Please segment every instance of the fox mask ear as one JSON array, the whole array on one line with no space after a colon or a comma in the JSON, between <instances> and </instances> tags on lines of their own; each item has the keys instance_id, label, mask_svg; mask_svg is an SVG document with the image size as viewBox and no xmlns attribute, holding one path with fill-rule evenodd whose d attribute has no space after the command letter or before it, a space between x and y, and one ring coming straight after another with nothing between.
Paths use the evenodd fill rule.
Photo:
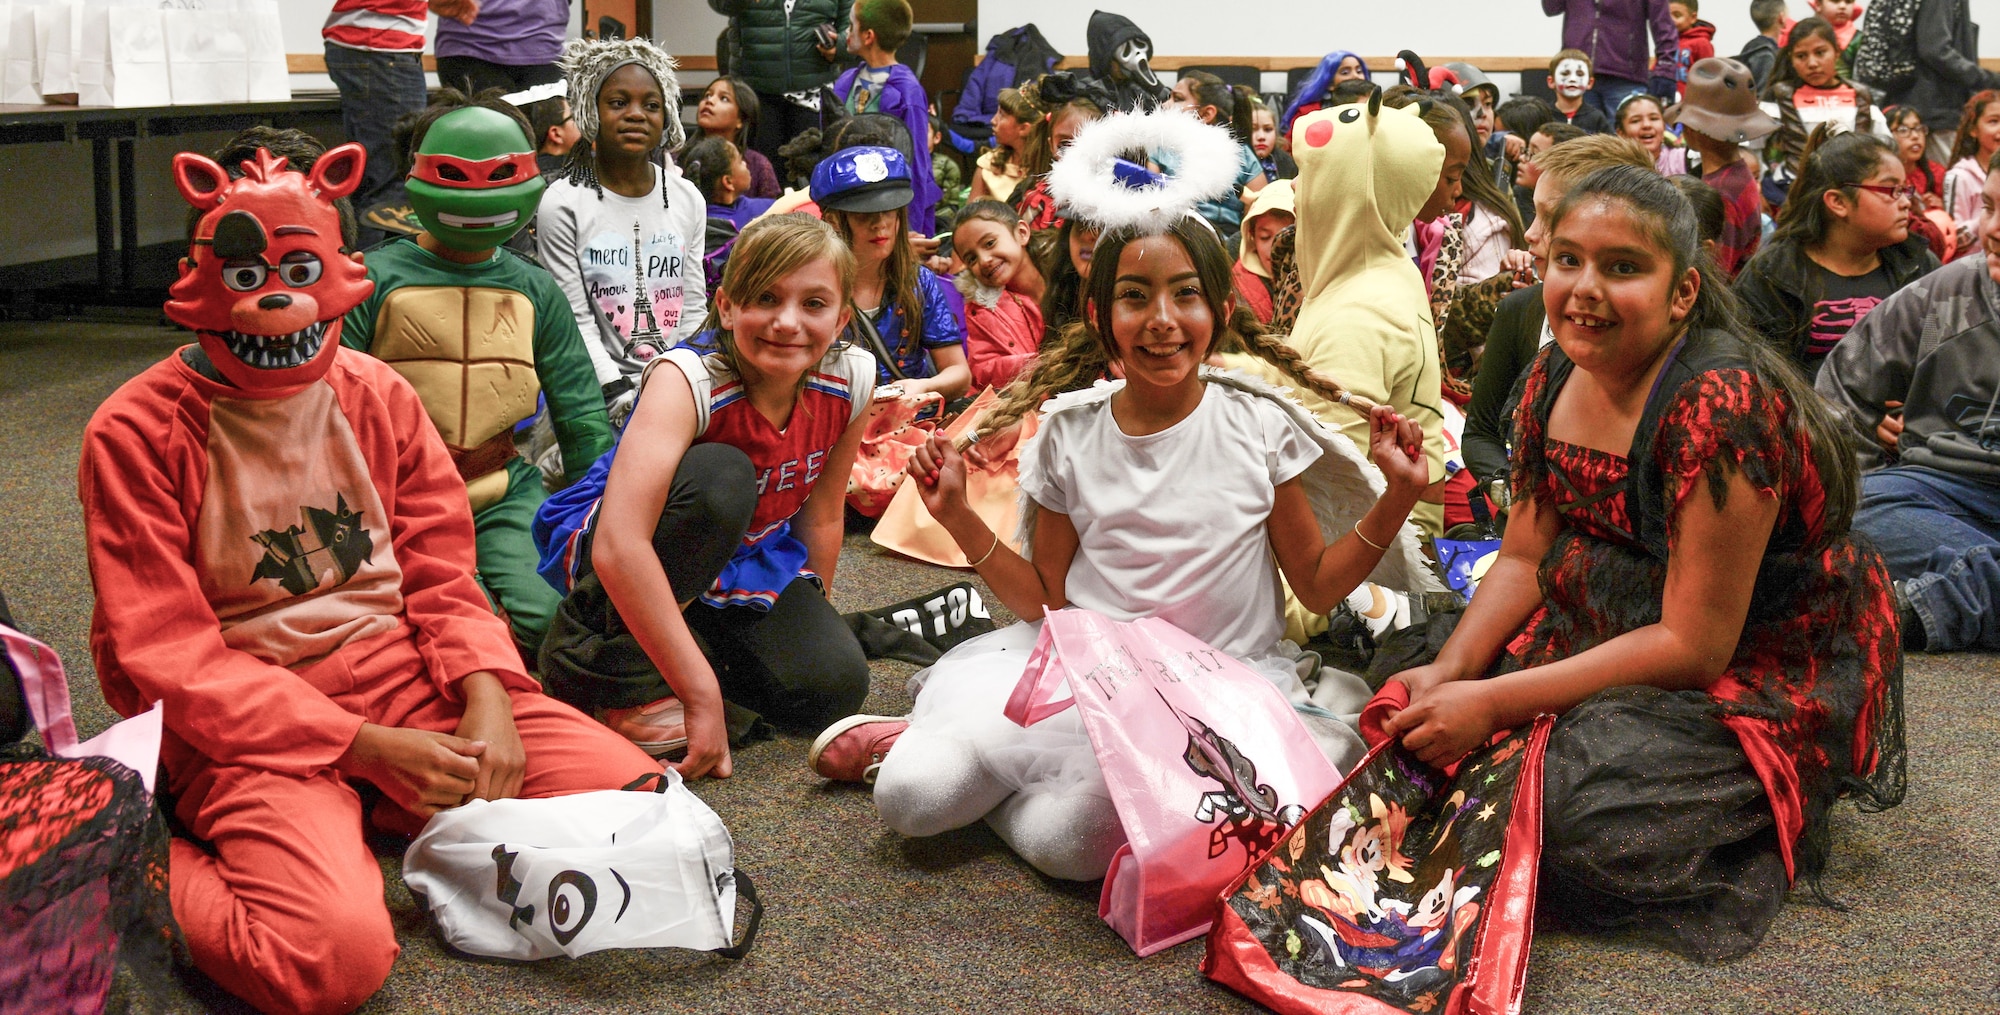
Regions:
<instances>
[{"instance_id":1,"label":"fox mask ear","mask_svg":"<svg viewBox=\"0 0 2000 1015\"><path fill-rule=\"evenodd\" d=\"M315 161L309 180L314 190L329 201L348 196L358 188L362 179L366 156L365 150L360 144L351 142L336 147Z\"/></svg>"},{"instance_id":2,"label":"fox mask ear","mask_svg":"<svg viewBox=\"0 0 2000 1015\"><path fill-rule=\"evenodd\" d=\"M173 161L173 169L176 186L186 201L196 209L205 212L214 208L221 202L230 180L225 171L214 161L198 153L182 152L176 154Z\"/></svg>"}]
</instances>

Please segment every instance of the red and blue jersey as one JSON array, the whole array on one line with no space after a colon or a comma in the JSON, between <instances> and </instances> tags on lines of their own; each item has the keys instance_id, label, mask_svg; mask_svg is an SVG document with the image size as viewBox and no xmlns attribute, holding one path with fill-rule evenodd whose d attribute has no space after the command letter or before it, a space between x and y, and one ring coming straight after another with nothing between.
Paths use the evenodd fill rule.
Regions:
<instances>
[{"instance_id":1,"label":"red and blue jersey","mask_svg":"<svg viewBox=\"0 0 2000 1015\"><path fill-rule=\"evenodd\" d=\"M662 355L641 377L641 388L653 370L670 363L685 375L693 394L697 418L695 444L723 443L745 452L757 474L758 501L743 541L715 584L700 597L711 606L744 605L768 610L784 587L806 571L806 549L790 532L790 523L820 480L842 434L872 399L877 372L872 354L852 346L833 350L808 375L788 420L781 429L757 411L748 399L745 387L723 356L679 348ZM551 497L538 512L533 534L542 553L541 575L559 589L566 590L575 578L579 537L593 526L613 454L605 455L582 481ZM832 478L845 485L845 475Z\"/></svg>"}]
</instances>

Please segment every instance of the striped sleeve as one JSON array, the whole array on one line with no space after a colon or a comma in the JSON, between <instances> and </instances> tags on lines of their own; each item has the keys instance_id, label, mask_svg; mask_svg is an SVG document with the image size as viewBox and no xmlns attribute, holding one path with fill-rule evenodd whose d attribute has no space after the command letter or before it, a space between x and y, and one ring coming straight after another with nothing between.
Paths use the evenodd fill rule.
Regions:
<instances>
[{"instance_id":1,"label":"striped sleeve","mask_svg":"<svg viewBox=\"0 0 2000 1015\"><path fill-rule=\"evenodd\" d=\"M428 11L425 0L336 0L321 31L327 42L353 49L381 51L421 51L425 44L424 31Z\"/></svg>"}]
</instances>

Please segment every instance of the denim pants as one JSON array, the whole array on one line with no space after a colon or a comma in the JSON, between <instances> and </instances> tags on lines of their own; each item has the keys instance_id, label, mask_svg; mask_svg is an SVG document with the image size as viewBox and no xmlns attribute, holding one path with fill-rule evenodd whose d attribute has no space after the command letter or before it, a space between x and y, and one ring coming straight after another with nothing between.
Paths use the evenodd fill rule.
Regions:
<instances>
[{"instance_id":1,"label":"denim pants","mask_svg":"<svg viewBox=\"0 0 2000 1015\"><path fill-rule=\"evenodd\" d=\"M1940 652L1971 648L2000 649L2000 539L2000 483L1979 481L1925 467L1895 466L1865 474L1854 527L1877 545L1893 578L1903 581L1906 593L1925 630L1927 651Z\"/></svg>"},{"instance_id":2,"label":"denim pants","mask_svg":"<svg viewBox=\"0 0 2000 1015\"><path fill-rule=\"evenodd\" d=\"M1584 96L1585 102L1597 107L1615 126L1617 106L1629 95L1647 90L1647 84L1619 78L1599 75L1595 78L1594 85Z\"/></svg>"},{"instance_id":3,"label":"denim pants","mask_svg":"<svg viewBox=\"0 0 2000 1015\"><path fill-rule=\"evenodd\" d=\"M392 136L393 127L402 114L422 111L429 100L419 51L396 52L353 49L328 42L324 46L327 69L341 96L342 126L349 140L360 143L368 152L362 184L350 199L358 211L387 200L401 204L401 176Z\"/></svg>"}]
</instances>

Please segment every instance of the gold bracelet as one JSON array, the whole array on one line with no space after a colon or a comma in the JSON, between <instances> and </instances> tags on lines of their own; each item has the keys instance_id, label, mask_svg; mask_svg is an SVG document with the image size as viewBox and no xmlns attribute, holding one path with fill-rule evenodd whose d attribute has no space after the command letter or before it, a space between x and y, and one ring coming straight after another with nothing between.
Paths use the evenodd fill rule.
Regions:
<instances>
[{"instance_id":1,"label":"gold bracelet","mask_svg":"<svg viewBox=\"0 0 2000 1015\"><path fill-rule=\"evenodd\" d=\"M997 550L1001 542L1000 536L996 533L994 537L994 542L987 552L980 558L976 561L971 562L968 566L976 570L981 565L985 563Z\"/></svg>"},{"instance_id":2,"label":"gold bracelet","mask_svg":"<svg viewBox=\"0 0 2000 1015\"><path fill-rule=\"evenodd\" d=\"M1359 521L1358 519L1353 528L1354 534L1366 544L1380 551L1386 552L1389 548L1388 546L1376 543L1368 538L1365 534L1361 533L1359 526Z\"/></svg>"}]
</instances>

